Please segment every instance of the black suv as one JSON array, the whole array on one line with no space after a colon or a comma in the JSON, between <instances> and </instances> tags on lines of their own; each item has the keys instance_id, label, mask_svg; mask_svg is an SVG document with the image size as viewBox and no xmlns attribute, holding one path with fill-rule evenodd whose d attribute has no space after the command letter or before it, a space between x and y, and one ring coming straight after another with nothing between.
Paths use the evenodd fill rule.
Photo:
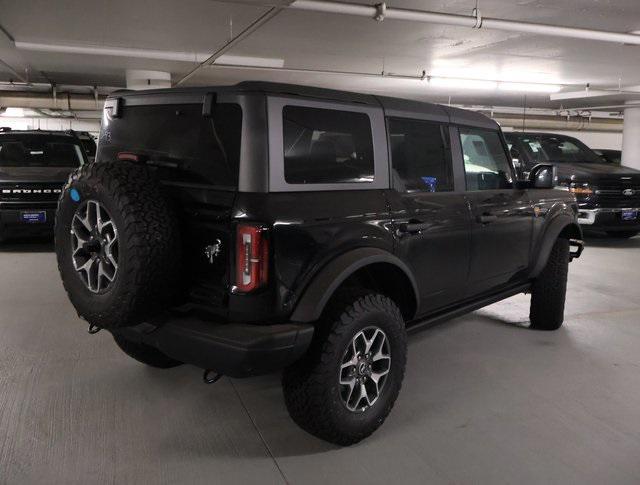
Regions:
<instances>
[{"instance_id":1,"label":"black suv","mask_svg":"<svg viewBox=\"0 0 640 485\"><path fill-rule=\"evenodd\" d=\"M262 83L244 83L231 87L192 88L113 94L106 102L96 161L73 173L60 199L56 227L56 248L62 281L79 315L88 321L90 332L107 329L125 354L157 368L188 363L206 369L205 381L214 381L221 375L241 377L282 370L285 401L292 418L308 432L343 446L362 440L380 426L390 411L399 392L405 371L407 331L474 310L518 293L531 292L531 327L551 331L562 325L568 264L583 249L575 199L569 191L554 190L554 167L545 164L531 169L530 180L517 182L499 125L480 114L431 104L297 86Z\"/></svg>"},{"instance_id":2,"label":"black suv","mask_svg":"<svg viewBox=\"0 0 640 485\"><path fill-rule=\"evenodd\" d=\"M630 238L640 233L640 171L607 163L599 155L577 139L568 136L548 133L511 132L505 134L513 158L519 162L522 170L525 174L534 166L540 163L552 163L557 166L559 186L576 195L579 207L578 222L586 228L604 231L610 236L620 238Z\"/></svg>"},{"instance_id":3,"label":"black suv","mask_svg":"<svg viewBox=\"0 0 640 485\"><path fill-rule=\"evenodd\" d=\"M57 203L61 190L71 171L86 162L86 156L79 139L70 133L54 131L17 131L4 128L0 133L0 241L12 236L29 235L51 235Z\"/></svg>"}]
</instances>

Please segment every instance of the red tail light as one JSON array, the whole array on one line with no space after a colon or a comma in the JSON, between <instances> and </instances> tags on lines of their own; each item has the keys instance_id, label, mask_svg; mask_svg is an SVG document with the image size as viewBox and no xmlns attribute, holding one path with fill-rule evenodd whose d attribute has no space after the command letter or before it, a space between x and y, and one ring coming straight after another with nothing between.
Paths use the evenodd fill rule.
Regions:
<instances>
[{"instance_id":1,"label":"red tail light","mask_svg":"<svg viewBox=\"0 0 640 485\"><path fill-rule=\"evenodd\" d=\"M237 229L236 262L236 289L240 292L249 292L261 287L267 283L268 279L269 253L268 240L265 236L265 229L257 226L241 224Z\"/></svg>"},{"instance_id":2,"label":"red tail light","mask_svg":"<svg viewBox=\"0 0 640 485\"><path fill-rule=\"evenodd\" d=\"M133 153L127 152L119 152L117 155L117 159L119 160L134 161L139 161L139 159L138 155Z\"/></svg>"}]
</instances>

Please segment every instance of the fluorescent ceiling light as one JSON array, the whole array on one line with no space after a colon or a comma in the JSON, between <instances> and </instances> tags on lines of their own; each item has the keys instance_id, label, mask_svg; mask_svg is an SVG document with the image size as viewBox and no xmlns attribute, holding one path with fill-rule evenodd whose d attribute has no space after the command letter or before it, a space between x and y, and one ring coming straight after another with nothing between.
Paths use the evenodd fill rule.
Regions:
<instances>
[{"instance_id":1,"label":"fluorescent ceiling light","mask_svg":"<svg viewBox=\"0 0 640 485\"><path fill-rule=\"evenodd\" d=\"M24 110L23 108L9 107L2 113L2 116L9 117L24 117L25 115Z\"/></svg>"},{"instance_id":2,"label":"fluorescent ceiling light","mask_svg":"<svg viewBox=\"0 0 640 485\"><path fill-rule=\"evenodd\" d=\"M483 90L495 90L499 84L495 81L454 78L434 77L429 80L430 86L438 87L456 89Z\"/></svg>"},{"instance_id":3,"label":"fluorescent ceiling light","mask_svg":"<svg viewBox=\"0 0 640 485\"><path fill-rule=\"evenodd\" d=\"M562 86L553 84L533 83L510 82L500 82L497 88L503 91L524 92L554 93L559 92L562 88Z\"/></svg>"},{"instance_id":4,"label":"fluorescent ceiling light","mask_svg":"<svg viewBox=\"0 0 640 485\"><path fill-rule=\"evenodd\" d=\"M164 60L192 62L202 62L210 55L205 53L167 51L148 49L144 49L104 46L81 45L48 44L18 41L14 42L16 49L33 51L75 54L98 55Z\"/></svg>"},{"instance_id":5,"label":"fluorescent ceiling light","mask_svg":"<svg viewBox=\"0 0 640 485\"><path fill-rule=\"evenodd\" d=\"M562 85L539 83L528 83L505 81L498 81L474 79L439 77L432 77L429 82L431 86L454 89L485 90L494 90L498 89L502 91L524 92L547 93L556 93L562 89Z\"/></svg>"},{"instance_id":6,"label":"fluorescent ceiling light","mask_svg":"<svg viewBox=\"0 0 640 485\"><path fill-rule=\"evenodd\" d=\"M165 51L161 50L106 46L49 44L19 41L14 42L16 49L43 52L48 52L72 54L97 55L161 60L183 62L203 62L210 57L211 53L200 52ZM222 55L215 62L219 64L238 65L254 65L258 67L283 67L285 59L229 55Z\"/></svg>"},{"instance_id":7,"label":"fluorescent ceiling light","mask_svg":"<svg viewBox=\"0 0 640 485\"><path fill-rule=\"evenodd\" d=\"M228 55L225 54L219 57L215 60L214 64L241 66L246 66L248 65L258 67L263 67L282 68L284 65L284 59L246 56Z\"/></svg>"}]
</instances>

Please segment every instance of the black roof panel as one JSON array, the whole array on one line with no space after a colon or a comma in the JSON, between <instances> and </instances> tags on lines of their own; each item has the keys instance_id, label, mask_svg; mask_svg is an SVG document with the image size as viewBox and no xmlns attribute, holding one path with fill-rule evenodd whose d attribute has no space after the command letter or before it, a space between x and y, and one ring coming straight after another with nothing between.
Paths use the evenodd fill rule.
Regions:
<instances>
[{"instance_id":1,"label":"black roof panel","mask_svg":"<svg viewBox=\"0 0 640 485\"><path fill-rule=\"evenodd\" d=\"M451 123L496 129L498 124L486 116L475 112L431 103L408 100L400 98L379 96L307 86L279 83L256 81L246 81L230 86L181 87L138 91L117 91L111 94L110 98L123 97L126 106L128 101L143 104L150 104L154 101L148 98L161 97L177 102L182 96L190 98L190 102L196 102L207 93L216 92L221 94L226 93L244 93L255 92L267 94L287 96L298 96L337 101L380 106L393 115L432 119L447 122L447 117Z\"/></svg>"}]
</instances>

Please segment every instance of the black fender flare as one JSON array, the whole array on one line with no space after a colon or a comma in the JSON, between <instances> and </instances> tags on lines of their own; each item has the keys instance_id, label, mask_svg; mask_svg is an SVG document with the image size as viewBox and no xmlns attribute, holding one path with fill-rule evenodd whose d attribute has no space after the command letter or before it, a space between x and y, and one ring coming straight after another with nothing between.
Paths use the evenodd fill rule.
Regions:
<instances>
[{"instance_id":1,"label":"black fender flare","mask_svg":"<svg viewBox=\"0 0 640 485\"><path fill-rule=\"evenodd\" d=\"M571 231L573 235L570 239L582 239L582 230L579 225L575 220L574 216L566 212L563 212L558 214L549 221L545 230L540 239L539 248L537 252L537 256L531 272L531 278L537 277L544 268L547 263L551 253L553 246L560 235L567 229Z\"/></svg>"},{"instance_id":2,"label":"black fender flare","mask_svg":"<svg viewBox=\"0 0 640 485\"><path fill-rule=\"evenodd\" d=\"M305 289L295 308L291 318L292 322L312 322L319 319L327 303L333 294L346 279L360 269L375 263L389 263L400 269L407 277L411 283L416 301L416 307L419 306L419 294L417 284L408 266L396 256L387 251L377 248L369 247L354 249L340 255L319 270Z\"/></svg>"}]
</instances>

